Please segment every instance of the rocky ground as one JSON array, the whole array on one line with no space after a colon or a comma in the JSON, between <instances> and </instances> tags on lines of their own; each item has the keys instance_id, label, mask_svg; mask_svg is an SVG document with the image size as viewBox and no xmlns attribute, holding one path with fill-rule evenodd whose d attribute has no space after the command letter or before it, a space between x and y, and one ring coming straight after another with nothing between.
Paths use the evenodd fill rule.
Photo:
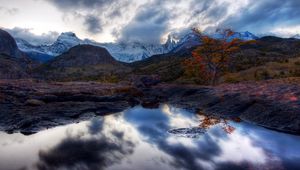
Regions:
<instances>
[{"instance_id":1,"label":"rocky ground","mask_svg":"<svg viewBox=\"0 0 300 170\"><path fill-rule=\"evenodd\" d=\"M289 79L272 80L257 82L248 82L236 84L225 84L214 88L210 87L203 88L195 87L190 87L183 90L176 90L182 94L175 93L175 96L170 95L169 103L189 109L195 109L196 112L200 112L209 116L213 115L226 118L227 117L238 117L245 121L247 121L268 128L289 133L300 134L300 78L287 78Z\"/></svg>"},{"instance_id":2,"label":"rocky ground","mask_svg":"<svg viewBox=\"0 0 300 170\"><path fill-rule=\"evenodd\" d=\"M288 79L275 80L256 82L251 82L236 84L226 84L215 87L204 86L160 84L156 81L143 79L132 84L128 83L112 84L104 84L96 82L70 82L58 83L54 82L50 83L32 80L0 80L0 130L11 132L19 131L25 134L30 134L38 131L44 129L59 125L76 122L98 116L119 112L139 104L145 107L152 108L158 107L160 103L168 103L175 106L191 110L197 113L201 112L207 115L212 115L222 117L239 117L243 120L248 121L269 128L290 133L300 134L300 78L290 78Z\"/></svg>"}]
</instances>

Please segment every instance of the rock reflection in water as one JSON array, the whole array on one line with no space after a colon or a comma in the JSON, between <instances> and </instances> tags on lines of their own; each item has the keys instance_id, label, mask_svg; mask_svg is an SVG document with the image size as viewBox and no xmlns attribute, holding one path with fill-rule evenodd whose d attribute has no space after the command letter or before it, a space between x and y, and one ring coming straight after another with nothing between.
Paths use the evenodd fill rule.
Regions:
<instances>
[{"instance_id":1,"label":"rock reflection in water","mask_svg":"<svg viewBox=\"0 0 300 170\"><path fill-rule=\"evenodd\" d=\"M203 134L207 132L207 130L217 125L221 126L225 133L232 134L235 129L234 127L229 124L229 120L230 120L238 123L242 121L238 118L235 118L227 119L214 116L208 116L204 114L200 113L197 113L203 118L200 120L200 124L198 127L186 128L178 128L169 130L167 131L171 134L173 134L179 137L196 138L198 138L202 136Z\"/></svg>"},{"instance_id":2,"label":"rock reflection in water","mask_svg":"<svg viewBox=\"0 0 300 170\"><path fill-rule=\"evenodd\" d=\"M0 132L0 169L6 170L23 169L39 169L43 170L54 169L93 169L131 170L136 169L207 169L300 169L300 137L281 133L258 127L243 122L228 120L214 120L198 114L194 114L183 110L164 105L157 109L147 109L136 107L121 113L93 119L93 120L46 130L30 136L24 136L20 134L8 134ZM204 131L196 131L199 135L195 138L179 137L168 132L168 130L176 129L180 131L185 128L189 129L198 128ZM233 129L225 130L229 126Z\"/></svg>"}]
</instances>

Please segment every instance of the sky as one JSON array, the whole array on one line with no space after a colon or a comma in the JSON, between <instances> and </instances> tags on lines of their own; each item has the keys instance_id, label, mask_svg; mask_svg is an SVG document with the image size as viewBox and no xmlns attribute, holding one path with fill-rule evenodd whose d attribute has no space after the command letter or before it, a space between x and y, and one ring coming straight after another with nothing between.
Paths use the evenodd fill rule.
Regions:
<instances>
[{"instance_id":1,"label":"sky","mask_svg":"<svg viewBox=\"0 0 300 170\"><path fill-rule=\"evenodd\" d=\"M133 41L141 41L147 43L162 43L166 38L169 33L181 32L194 27L210 32L218 28L230 28L236 31L249 31L258 35L275 35L285 37L292 36L296 34L300 34L300 0L163 0L61 0L0 0L0 27L10 32L13 36L22 38L34 44L53 42L61 32L73 31L80 39L88 38L100 42Z\"/></svg>"}]
</instances>

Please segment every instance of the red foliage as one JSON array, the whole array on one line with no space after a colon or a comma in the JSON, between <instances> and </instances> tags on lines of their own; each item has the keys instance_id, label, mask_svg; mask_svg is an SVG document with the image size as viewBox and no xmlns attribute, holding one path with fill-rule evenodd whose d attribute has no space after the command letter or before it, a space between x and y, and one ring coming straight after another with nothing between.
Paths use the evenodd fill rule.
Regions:
<instances>
[{"instance_id":1,"label":"red foliage","mask_svg":"<svg viewBox=\"0 0 300 170\"><path fill-rule=\"evenodd\" d=\"M222 72L226 70L229 64L230 56L240 50L240 46L244 44L250 42L243 42L237 38L230 40L228 39L235 33L229 29L222 31L223 38L219 39L215 39L207 36L202 35L200 32L194 29L195 33L199 36L202 42L201 45L196 48L192 53L192 58L188 59L184 62L186 70L189 75L198 76L206 80L210 80L211 84L216 84L217 79L221 76Z\"/></svg>"},{"instance_id":2,"label":"red foliage","mask_svg":"<svg viewBox=\"0 0 300 170\"><path fill-rule=\"evenodd\" d=\"M230 134L231 134L237 129L230 125L227 119L217 117L207 116L203 113L197 113L199 114L203 116L205 116L204 117L199 126L201 128L208 129L218 124L220 124L225 133ZM229 119L231 120L238 123L242 121L238 118L232 118L234 119Z\"/></svg>"}]
</instances>

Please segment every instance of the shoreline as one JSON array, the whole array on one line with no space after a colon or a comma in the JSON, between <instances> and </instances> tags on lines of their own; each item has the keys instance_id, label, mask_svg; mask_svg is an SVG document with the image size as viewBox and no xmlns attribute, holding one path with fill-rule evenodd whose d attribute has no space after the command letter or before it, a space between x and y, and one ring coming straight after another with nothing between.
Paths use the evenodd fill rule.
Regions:
<instances>
[{"instance_id":1,"label":"shoreline","mask_svg":"<svg viewBox=\"0 0 300 170\"><path fill-rule=\"evenodd\" d=\"M300 78L294 78L292 79L269 80L259 82L232 84L223 84L215 87L191 85L163 84L162 83L144 86L131 84L104 84L97 82L46 82L31 80L0 80L0 130L11 133L18 132L25 134L32 134L44 129L88 119L95 116L101 116L116 113L138 105L148 108L157 108L161 103L165 103L180 108L186 109L197 113L201 112L207 115L211 115L221 117L239 117L244 121L278 131L299 135L300 131Z\"/></svg>"}]
</instances>

